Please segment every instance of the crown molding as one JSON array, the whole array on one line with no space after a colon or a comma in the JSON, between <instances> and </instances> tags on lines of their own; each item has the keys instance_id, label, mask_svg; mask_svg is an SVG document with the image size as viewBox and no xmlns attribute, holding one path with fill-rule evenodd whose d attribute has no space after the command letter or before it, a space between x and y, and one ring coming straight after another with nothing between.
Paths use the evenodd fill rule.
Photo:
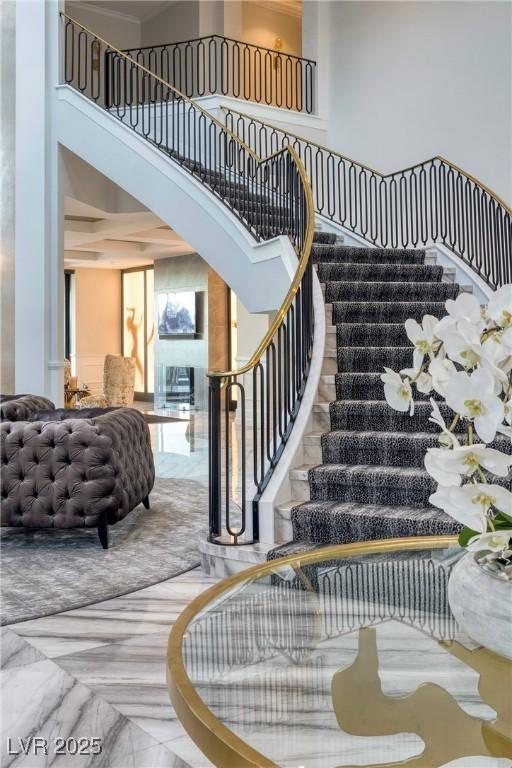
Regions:
<instances>
[{"instance_id":1,"label":"crown molding","mask_svg":"<svg viewBox=\"0 0 512 768\"><path fill-rule=\"evenodd\" d=\"M141 25L142 21L133 15L123 12L95 6L88 5L86 2L81 2L78 0L72 0L69 2L70 10L77 8L90 13L95 13L101 16L118 19L131 23L137 24L139 26Z\"/></svg>"},{"instance_id":2,"label":"crown molding","mask_svg":"<svg viewBox=\"0 0 512 768\"><path fill-rule=\"evenodd\" d=\"M272 11L288 15L297 18L301 18L302 14L302 5L301 0L263 0L263 2L257 2L257 6L262 6Z\"/></svg>"}]
</instances>

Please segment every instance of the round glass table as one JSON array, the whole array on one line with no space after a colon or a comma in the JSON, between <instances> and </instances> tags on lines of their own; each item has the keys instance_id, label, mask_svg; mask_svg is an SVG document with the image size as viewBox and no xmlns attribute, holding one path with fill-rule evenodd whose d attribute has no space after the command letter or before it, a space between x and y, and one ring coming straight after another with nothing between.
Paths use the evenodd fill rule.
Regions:
<instances>
[{"instance_id":1,"label":"round glass table","mask_svg":"<svg viewBox=\"0 0 512 768\"><path fill-rule=\"evenodd\" d=\"M170 697L179 717L193 740L214 764L223 768L282 766L288 768L342 768L350 766L393 766L479 768L510 768L512 761L512 663L472 642L460 632L448 606L447 585L450 572L462 553L452 537L426 537L352 544L321 549L268 562L219 582L192 602L175 623L169 640L168 671Z\"/></svg>"}]
</instances>

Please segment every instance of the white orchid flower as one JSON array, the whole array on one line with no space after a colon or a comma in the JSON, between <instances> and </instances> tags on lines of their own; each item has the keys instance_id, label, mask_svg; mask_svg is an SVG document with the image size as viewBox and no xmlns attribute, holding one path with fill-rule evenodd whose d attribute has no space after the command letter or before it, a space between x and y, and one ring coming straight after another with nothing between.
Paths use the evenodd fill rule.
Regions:
<instances>
[{"instance_id":1,"label":"white orchid flower","mask_svg":"<svg viewBox=\"0 0 512 768\"><path fill-rule=\"evenodd\" d=\"M455 300L449 299L445 302L446 309L451 319L458 323L463 323L464 325L473 326L480 332L484 329L485 325L480 304L477 298L473 294L467 293L460 293Z\"/></svg>"},{"instance_id":2,"label":"white orchid flower","mask_svg":"<svg viewBox=\"0 0 512 768\"><path fill-rule=\"evenodd\" d=\"M477 444L470 446L461 446L448 450L441 448L428 448L424 461L427 472L442 486L460 486L464 477L472 476L478 468L484 468L496 476L506 477L512 464L512 456L488 447L483 444Z\"/></svg>"},{"instance_id":3,"label":"white orchid flower","mask_svg":"<svg viewBox=\"0 0 512 768\"><path fill-rule=\"evenodd\" d=\"M481 334L485 327L485 322L482 316L479 302L473 294L462 293L454 300L447 300L445 304L448 315L440 320L434 330L436 337L443 341L446 354L453 360L466 367L474 367L477 361L473 347L479 347L481 339Z\"/></svg>"},{"instance_id":4,"label":"white orchid flower","mask_svg":"<svg viewBox=\"0 0 512 768\"><path fill-rule=\"evenodd\" d=\"M430 503L439 508L466 527L484 534L487 528L487 514L492 507L508 514L512 513L512 493L503 487L484 483L474 484L470 483L461 487L453 486L439 486L437 491L429 497Z\"/></svg>"},{"instance_id":5,"label":"white orchid flower","mask_svg":"<svg viewBox=\"0 0 512 768\"><path fill-rule=\"evenodd\" d=\"M423 371L421 373L413 368L401 369L400 374L410 379L411 383L415 383L417 390L427 395L432 389L432 377L427 373Z\"/></svg>"},{"instance_id":6,"label":"white orchid flower","mask_svg":"<svg viewBox=\"0 0 512 768\"><path fill-rule=\"evenodd\" d=\"M466 548L470 551L487 551L497 553L500 555L506 555L510 547L512 536L512 529L500 529L502 530L480 534L471 538L468 543Z\"/></svg>"},{"instance_id":7,"label":"white orchid flower","mask_svg":"<svg viewBox=\"0 0 512 768\"><path fill-rule=\"evenodd\" d=\"M488 302L487 311L488 316L498 325L502 327L508 327L512 326L512 285L508 284L499 288L491 297Z\"/></svg>"},{"instance_id":8,"label":"white orchid flower","mask_svg":"<svg viewBox=\"0 0 512 768\"><path fill-rule=\"evenodd\" d=\"M408 378L403 379L399 374L386 367L385 368L386 373L380 377L384 384L384 392L386 400L391 407L396 410L402 412L408 411L412 417L414 411L414 404L411 385Z\"/></svg>"},{"instance_id":9,"label":"white orchid flower","mask_svg":"<svg viewBox=\"0 0 512 768\"><path fill-rule=\"evenodd\" d=\"M500 370L502 377L506 378L505 374L512 370L512 326L506 328L494 331L482 344L482 365L488 363L489 367L494 366Z\"/></svg>"},{"instance_id":10,"label":"white orchid flower","mask_svg":"<svg viewBox=\"0 0 512 768\"><path fill-rule=\"evenodd\" d=\"M445 399L449 407L456 413L474 422L476 431L483 442L488 443L494 439L497 428L502 422L504 417L504 404L495 393L495 379L487 369L479 368L469 376L464 372L457 372L451 379L446 389Z\"/></svg>"},{"instance_id":11,"label":"white orchid flower","mask_svg":"<svg viewBox=\"0 0 512 768\"><path fill-rule=\"evenodd\" d=\"M447 358L441 359L440 357L436 357L430 362L428 370L432 380L432 386L435 391L444 397L446 392L446 389L451 379L457 372L457 370L453 362Z\"/></svg>"},{"instance_id":12,"label":"white orchid flower","mask_svg":"<svg viewBox=\"0 0 512 768\"><path fill-rule=\"evenodd\" d=\"M497 433L502 434L512 439L512 394L504 405L504 420L506 423L506 425L499 425L497 429Z\"/></svg>"},{"instance_id":13,"label":"white orchid flower","mask_svg":"<svg viewBox=\"0 0 512 768\"><path fill-rule=\"evenodd\" d=\"M405 328L408 338L413 344L415 348L413 355L413 366L415 370L419 370L423 362L425 355L430 354L434 351L434 345L437 340L434 334L434 330L439 323L438 319L431 315L424 315L421 325L415 319L407 319L405 323Z\"/></svg>"},{"instance_id":14,"label":"white orchid flower","mask_svg":"<svg viewBox=\"0 0 512 768\"><path fill-rule=\"evenodd\" d=\"M440 439L446 447L459 447L459 442L455 435L449 431L442 416L438 404L430 397L430 403L432 407L432 412L428 420L429 421L439 426L443 435Z\"/></svg>"}]
</instances>

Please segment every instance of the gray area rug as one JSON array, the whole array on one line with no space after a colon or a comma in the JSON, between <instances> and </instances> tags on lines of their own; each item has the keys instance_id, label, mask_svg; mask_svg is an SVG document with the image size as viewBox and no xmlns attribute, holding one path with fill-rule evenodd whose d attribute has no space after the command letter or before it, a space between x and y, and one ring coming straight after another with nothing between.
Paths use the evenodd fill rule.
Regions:
<instances>
[{"instance_id":1,"label":"gray area rug","mask_svg":"<svg viewBox=\"0 0 512 768\"><path fill-rule=\"evenodd\" d=\"M199 539L207 534L207 490L203 484L193 480L157 478L150 497L151 509L146 511L141 504L120 522L110 528L110 549L104 551L99 542L96 528L66 530L50 529L30 531L19 528L1 528L2 570L2 592L1 625L9 624L48 615L116 597L155 584L197 566L199 562Z\"/></svg>"}]
</instances>

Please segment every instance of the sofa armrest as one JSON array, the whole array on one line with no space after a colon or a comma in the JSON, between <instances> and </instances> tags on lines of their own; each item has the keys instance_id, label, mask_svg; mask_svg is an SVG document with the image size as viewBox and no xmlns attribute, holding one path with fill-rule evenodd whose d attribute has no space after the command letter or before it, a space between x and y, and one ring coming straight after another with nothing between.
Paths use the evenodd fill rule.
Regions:
<instances>
[{"instance_id":1,"label":"sofa armrest","mask_svg":"<svg viewBox=\"0 0 512 768\"><path fill-rule=\"evenodd\" d=\"M119 480L124 492L127 496L128 509L132 509L146 499L154 485L155 473L149 428L142 414L135 409L123 407L110 411L91 419L91 423L97 428L100 435L108 436L112 442L113 448L119 467Z\"/></svg>"},{"instance_id":2,"label":"sofa armrest","mask_svg":"<svg viewBox=\"0 0 512 768\"><path fill-rule=\"evenodd\" d=\"M0 404L0 416L2 421L24 421L30 418L32 414L39 410L54 410L55 406L53 402L46 398L34 395L26 395L5 401Z\"/></svg>"}]
</instances>

